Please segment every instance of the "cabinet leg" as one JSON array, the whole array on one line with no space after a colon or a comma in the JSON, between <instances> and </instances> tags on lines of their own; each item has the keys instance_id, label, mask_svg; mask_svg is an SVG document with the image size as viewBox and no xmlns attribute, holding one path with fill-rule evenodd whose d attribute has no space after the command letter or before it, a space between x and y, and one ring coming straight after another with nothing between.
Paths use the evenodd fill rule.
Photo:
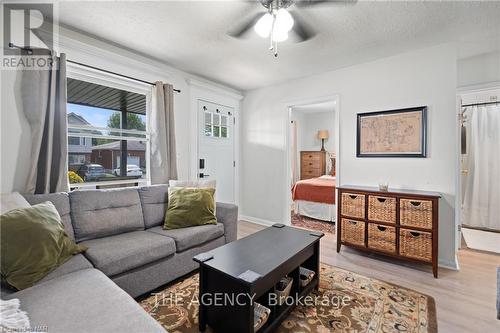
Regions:
<instances>
[{"instance_id":1,"label":"cabinet leg","mask_svg":"<svg viewBox=\"0 0 500 333\"><path fill-rule=\"evenodd\" d=\"M433 274L435 278L438 278L438 265L436 261L434 262L433 263Z\"/></svg>"}]
</instances>

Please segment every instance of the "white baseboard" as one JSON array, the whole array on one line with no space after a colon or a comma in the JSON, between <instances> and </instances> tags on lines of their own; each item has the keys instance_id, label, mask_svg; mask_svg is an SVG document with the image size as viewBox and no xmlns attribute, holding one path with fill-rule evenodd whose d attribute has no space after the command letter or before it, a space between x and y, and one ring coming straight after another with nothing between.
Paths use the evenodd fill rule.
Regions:
<instances>
[{"instance_id":1,"label":"white baseboard","mask_svg":"<svg viewBox=\"0 0 500 333\"><path fill-rule=\"evenodd\" d=\"M280 222L275 222L259 218L245 215L239 215L239 220L241 220L257 224L269 227L270 226L277 223L282 223Z\"/></svg>"},{"instance_id":2,"label":"white baseboard","mask_svg":"<svg viewBox=\"0 0 500 333\"><path fill-rule=\"evenodd\" d=\"M444 268L446 268L452 270L459 271L458 259L456 255L454 261L439 259L438 262L438 266Z\"/></svg>"}]
</instances>

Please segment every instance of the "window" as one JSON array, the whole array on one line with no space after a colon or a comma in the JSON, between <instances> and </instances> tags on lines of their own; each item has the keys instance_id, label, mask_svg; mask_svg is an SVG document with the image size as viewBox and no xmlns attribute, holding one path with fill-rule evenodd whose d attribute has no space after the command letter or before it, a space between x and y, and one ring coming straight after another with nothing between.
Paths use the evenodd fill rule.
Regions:
<instances>
[{"instance_id":1,"label":"window","mask_svg":"<svg viewBox=\"0 0 500 333\"><path fill-rule=\"evenodd\" d=\"M104 85L85 81L69 77L67 85L68 153L68 170L76 173L79 177L72 177L70 187L91 186L121 186L125 183L132 185L148 184L147 164L148 136L146 130L146 118L147 102L146 93L133 92Z\"/></svg>"},{"instance_id":2,"label":"window","mask_svg":"<svg viewBox=\"0 0 500 333\"><path fill-rule=\"evenodd\" d=\"M80 145L80 139L81 139L80 137L70 136L68 138L68 144L71 145Z\"/></svg>"},{"instance_id":3,"label":"window","mask_svg":"<svg viewBox=\"0 0 500 333\"><path fill-rule=\"evenodd\" d=\"M218 113L214 113L209 111L205 111L205 136L217 138L228 138L228 115Z\"/></svg>"}]
</instances>

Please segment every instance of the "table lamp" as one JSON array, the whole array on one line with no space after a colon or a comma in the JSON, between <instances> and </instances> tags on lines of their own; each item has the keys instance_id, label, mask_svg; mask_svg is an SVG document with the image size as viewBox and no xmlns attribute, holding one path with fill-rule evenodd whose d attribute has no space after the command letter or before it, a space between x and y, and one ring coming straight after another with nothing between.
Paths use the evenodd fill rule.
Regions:
<instances>
[{"instance_id":1,"label":"table lamp","mask_svg":"<svg viewBox=\"0 0 500 333\"><path fill-rule=\"evenodd\" d=\"M321 151L325 151L324 145L325 139L328 139L329 135L329 134L328 130L319 130L317 136L318 134L318 138L322 140L322 146Z\"/></svg>"}]
</instances>

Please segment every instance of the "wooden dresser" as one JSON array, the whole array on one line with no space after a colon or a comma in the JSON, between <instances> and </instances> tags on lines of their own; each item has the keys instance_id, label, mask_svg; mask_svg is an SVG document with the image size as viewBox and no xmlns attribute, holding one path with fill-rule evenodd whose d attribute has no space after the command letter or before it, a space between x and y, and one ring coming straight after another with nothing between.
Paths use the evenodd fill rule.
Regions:
<instances>
[{"instance_id":1,"label":"wooden dresser","mask_svg":"<svg viewBox=\"0 0 500 333\"><path fill-rule=\"evenodd\" d=\"M438 277L438 212L440 193L406 190L399 190L379 191L376 187L342 186L338 189L338 215L339 225L337 237L337 253L343 244L344 245L367 251L388 255L402 259L432 264L434 277Z\"/></svg>"},{"instance_id":2,"label":"wooden dresser","mask_svg":"<svg viewBox=\"0 0 500 333\"><path fill-rule=\"evenodd\" d=\"M326 174L326 151L301 151L300 158L301 163L300 164L300 169L301 179L306 179L319 177Z\"/></svg>"}]
</instances>

